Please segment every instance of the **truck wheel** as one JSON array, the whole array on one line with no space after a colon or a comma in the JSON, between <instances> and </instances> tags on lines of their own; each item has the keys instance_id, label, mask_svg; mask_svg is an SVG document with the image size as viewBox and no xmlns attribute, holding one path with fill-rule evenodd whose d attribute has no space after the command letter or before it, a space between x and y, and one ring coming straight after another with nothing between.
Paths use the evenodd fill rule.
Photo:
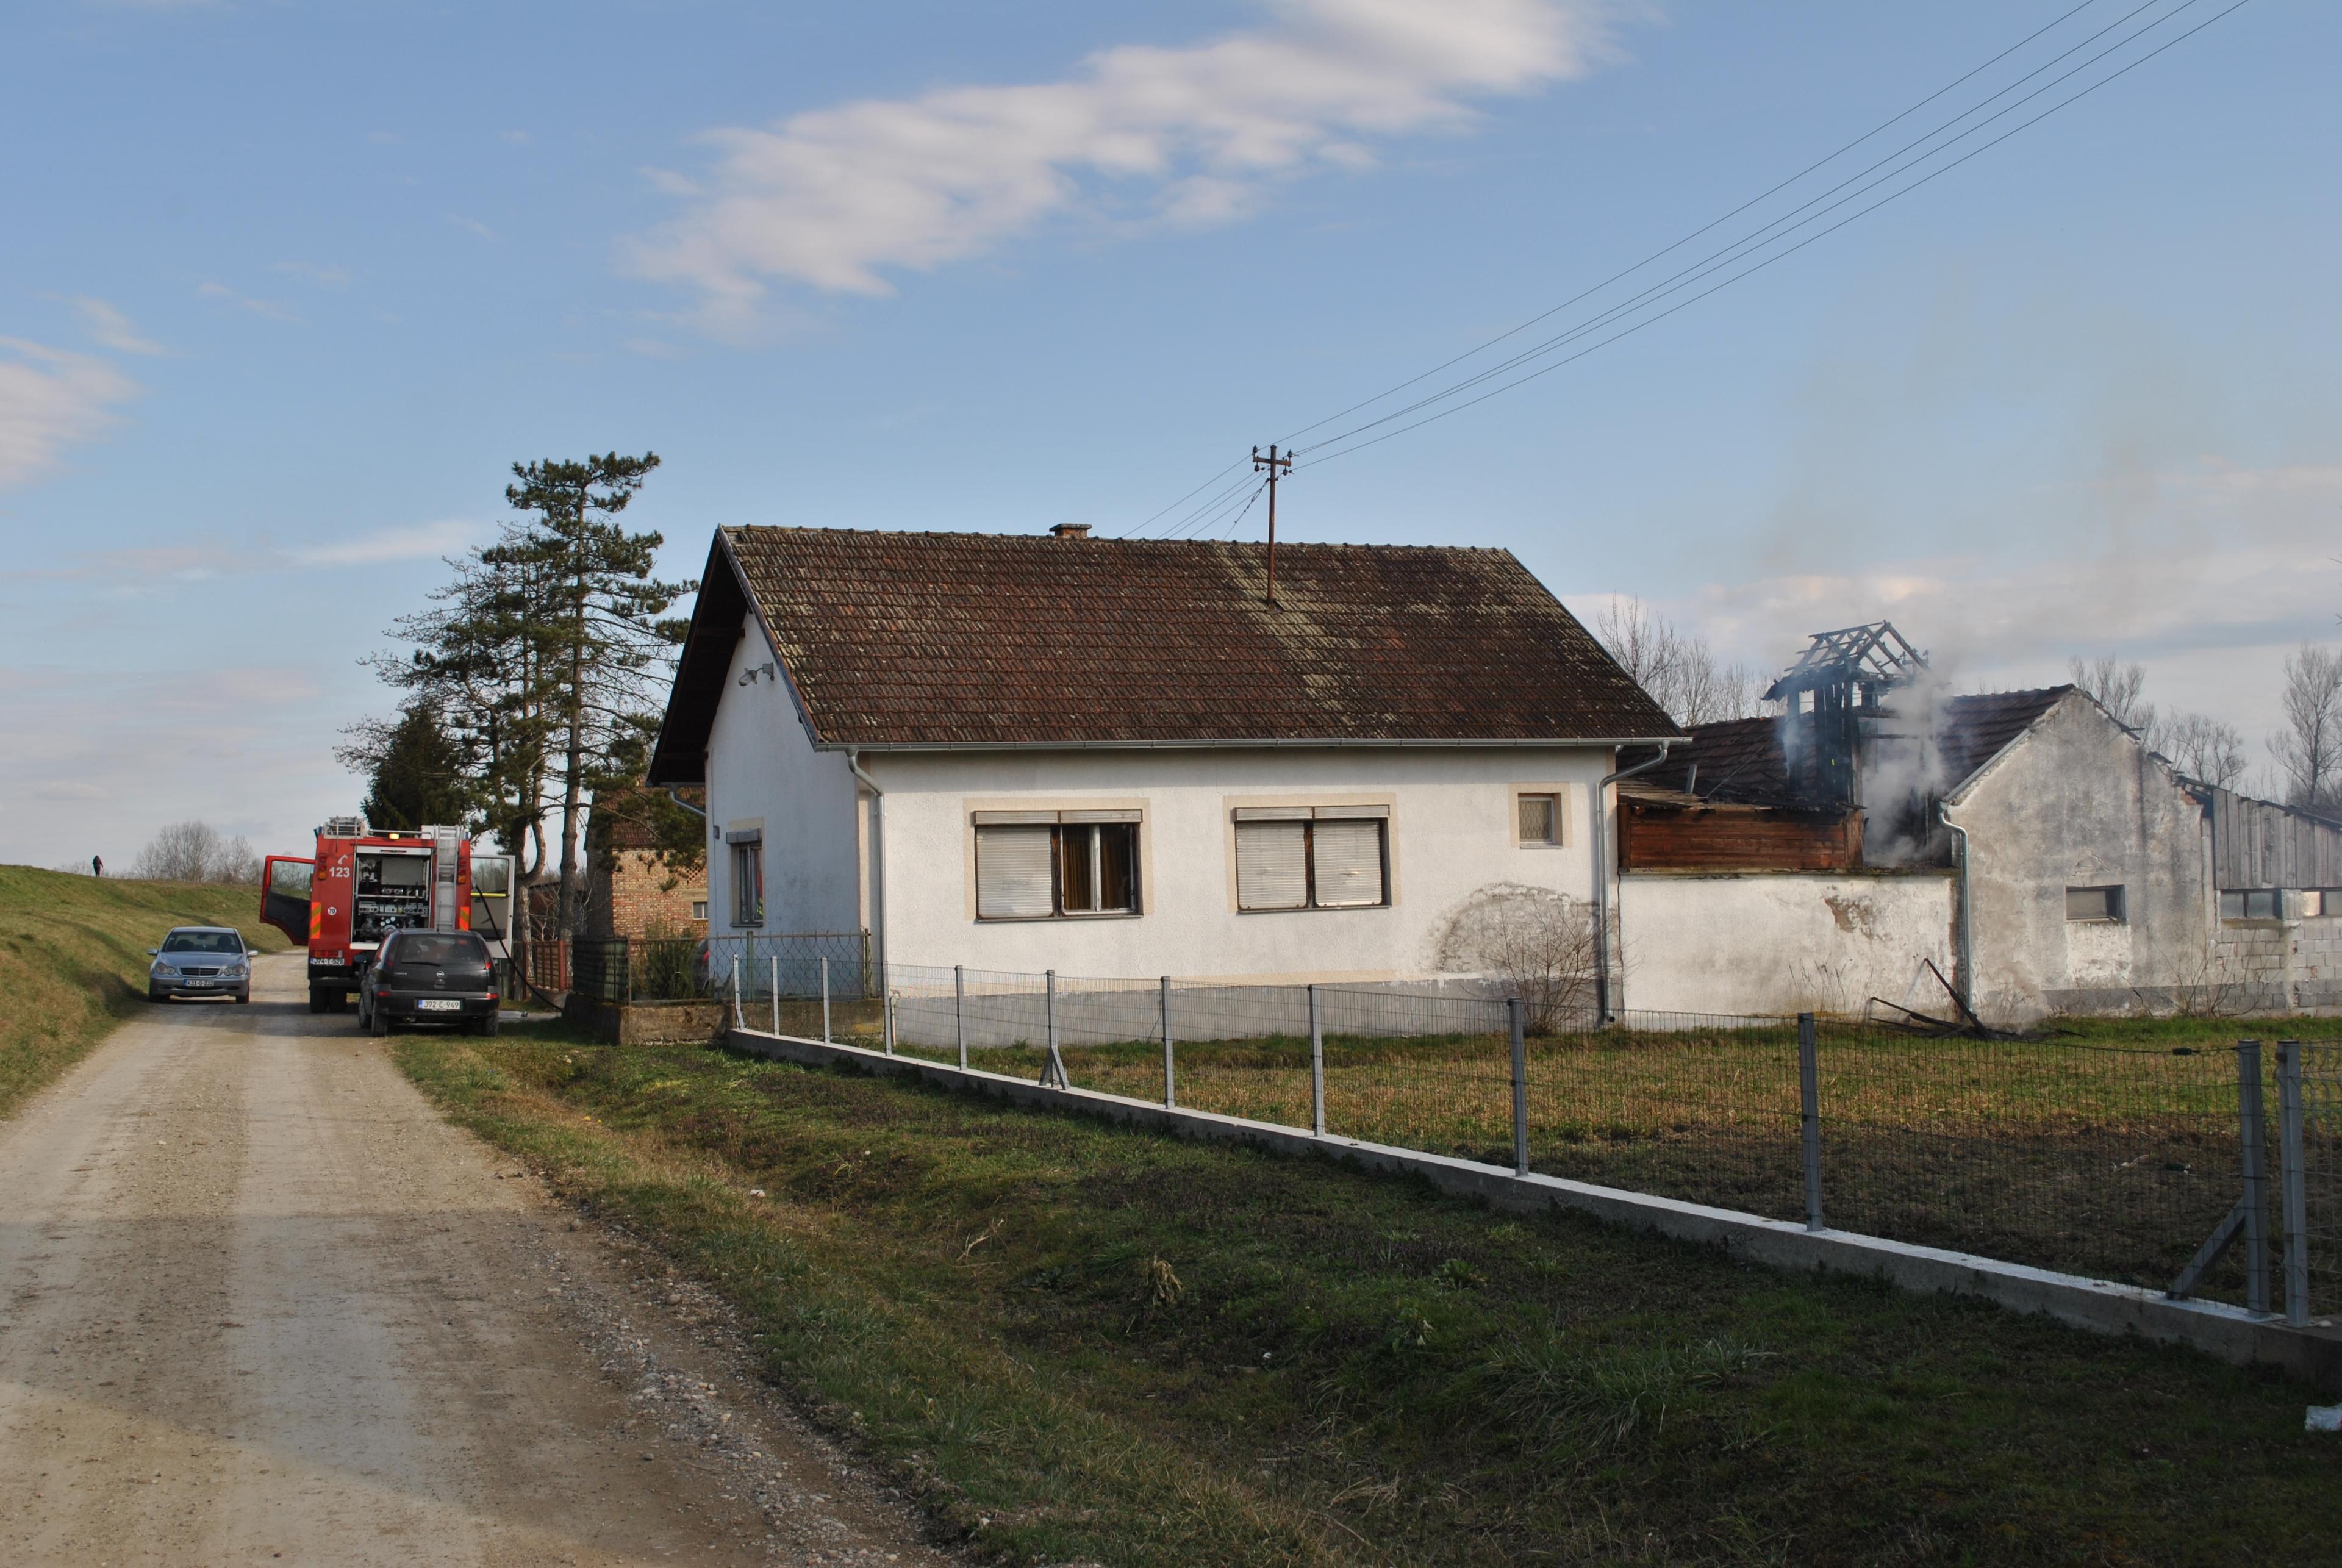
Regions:
<instances>
[{"instance_id":1,"label":"truck wheel","mask_svg":"<svg viewBox=\"0 0 2342 1568\"><path fill-rule=\"evenodd\" d=\"M324 988L312 984L309 988L309 998L308 1010L312 1014L322 1014L328 1010L328 996Z\"/></svg>"}]
</instances>

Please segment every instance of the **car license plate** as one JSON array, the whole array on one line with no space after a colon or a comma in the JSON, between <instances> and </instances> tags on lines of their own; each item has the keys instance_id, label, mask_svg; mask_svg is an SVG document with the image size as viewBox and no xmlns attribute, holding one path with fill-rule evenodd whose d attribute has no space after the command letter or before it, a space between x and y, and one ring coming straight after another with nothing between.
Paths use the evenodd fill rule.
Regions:
<instances>
[{"instance_id":1,"label":"car license plate","mask_svg":"<svg viewBox=\"0 0 2342 1568\"><path fill-rule=\"evenodd\" d=\"M423 1011L455 1011L461 1006L457 999L424 998L417 1001L416 1005L417 1009Z\"/></svg>"},{"instance_id":2,"label":"car license plate","mask_svg":"<svg viewBox=\"0 0 2342 1568\"><path fill-rule=\"evenodd\" d=\"M185 983L193 987L210 987L221 985L224 982L216 978L200 977L190 977Z\"/></svg>"}]
</instances>

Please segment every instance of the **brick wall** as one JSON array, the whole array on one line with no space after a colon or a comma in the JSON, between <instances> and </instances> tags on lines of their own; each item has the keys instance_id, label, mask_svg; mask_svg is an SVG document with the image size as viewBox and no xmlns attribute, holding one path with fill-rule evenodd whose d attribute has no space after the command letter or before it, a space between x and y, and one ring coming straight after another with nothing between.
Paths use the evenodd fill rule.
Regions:
<instances>
[{"instance_id":1,"label":"brick wall","mask_svg":"<svg viewBox=\"0 0 2342 1568\"><path fill-rule=\"evenodd\" d=\"M647 851L624 849L616 854L610 874L597 881L590 924L597 933L639 937L657 929L695 936L706 934L706 920L694 917L694 904L704 906L707 897L705 875L679 877Z\"/></svg>"}]
</instances>

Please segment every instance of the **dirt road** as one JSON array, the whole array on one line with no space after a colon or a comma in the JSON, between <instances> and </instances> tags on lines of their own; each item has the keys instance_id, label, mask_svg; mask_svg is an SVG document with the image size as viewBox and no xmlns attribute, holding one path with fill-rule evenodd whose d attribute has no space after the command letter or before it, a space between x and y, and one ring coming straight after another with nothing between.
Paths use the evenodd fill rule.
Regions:
<instances>
[{"instance_id":1,"label":"dirt road","mask_svg":"<svg viewBox=\"0 0 2342 1568\"><path fill-rule=\"evenodd\" d=\"M525 1174L441 1121L349 1016L307 1014L298 953L263 961L253 1004L170 1005L132 1023L0 1131L0 1561L14 1564L944 1563L919 1543L906 1509L854 1472L747 1379L716 1306L546 1201Z\"/></svg>"}]
</instances>

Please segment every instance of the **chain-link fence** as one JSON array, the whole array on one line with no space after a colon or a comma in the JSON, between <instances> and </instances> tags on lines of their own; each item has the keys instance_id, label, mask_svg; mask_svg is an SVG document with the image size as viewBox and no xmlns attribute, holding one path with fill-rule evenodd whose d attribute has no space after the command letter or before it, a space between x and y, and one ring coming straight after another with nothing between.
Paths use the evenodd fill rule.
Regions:
<instances>
[{"instance_id":1,"label":"chain-link fence","mask_svg":"<svg viewBox=\"0 0 2342 1568\"><path fill-rule=\"evenodd\" d=\"M828 992L741 969L742 1023L1030 1079L1506 1166L1734 1210L2220 1299L2248 1302L2254 1258L2303 1259L2306 1283L2296 1295L2266 1270L2270 1309L2342 1308L2342 1042L2300 1045L2297 1093L2285 1084L2281 1053L2189 1046L1927 1036L1847 1022L1646 1013L1557 1020L1553 1032L1528 1036L1509 1002L1486 984L1263 984L1178 979L1117 979L859 964L832 962ZM2243 1221L2247 1123L2267 1149L2257 1229Z\"/></svg>"}]
</instances>

